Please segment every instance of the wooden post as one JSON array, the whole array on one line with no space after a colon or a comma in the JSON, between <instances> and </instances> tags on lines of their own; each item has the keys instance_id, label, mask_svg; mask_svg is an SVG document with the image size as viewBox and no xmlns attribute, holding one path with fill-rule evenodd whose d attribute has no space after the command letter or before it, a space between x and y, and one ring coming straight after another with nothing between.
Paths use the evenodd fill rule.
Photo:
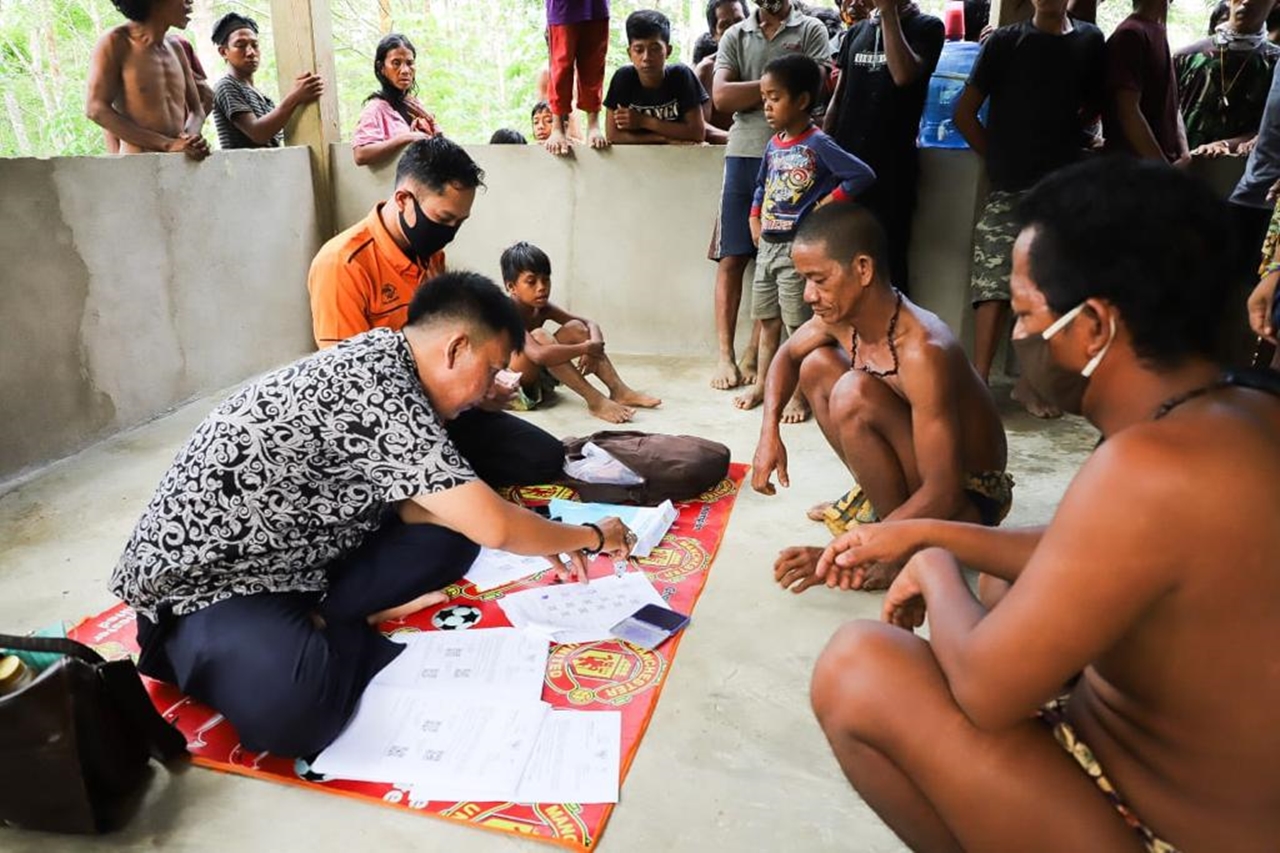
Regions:
<instances>
[{"instance_id":1,"label":"wooden post","mask_svg":"<svg viewBox=\"0 0 1280 853\"><path fill-rule=\"evenodd\" d=\"M323 240L334 234L333 181L331 162L331 145L340 141L336 75L333 58L331 17L327 0L271 0L272 30L281 96L291 89L298 74L309 71L317 73L324 79L325 91L319 100L296 110L285 130L285 144L306 146L311 152L312 176L317 222Z\"/></svg>"},{"instance_id":2,"label":"wooden post","mask_svg":"<svg viewBox=\"0 0 1280 853\"><path fill-rule=\"evenodd\" d=\"M992 0L990 20L997 28L1028 19L1032 16L1033 10L1030 0Z\"/></svg>"}]
</instances>

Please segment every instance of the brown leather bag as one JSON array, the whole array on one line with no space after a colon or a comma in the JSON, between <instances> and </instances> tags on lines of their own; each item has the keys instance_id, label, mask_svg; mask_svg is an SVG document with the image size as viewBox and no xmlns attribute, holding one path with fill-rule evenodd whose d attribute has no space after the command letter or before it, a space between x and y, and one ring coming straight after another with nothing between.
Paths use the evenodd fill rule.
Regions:
<instances>
[{"instance_id":1,"label":"brown leather bag","mask_svg":"<svg viewBox=\"0 0 1280 853\"><path fill-rule=\"evenodd\" d=\"M589 441L609 453L644 479L643 483L630 486L588 483L571 477L563 482L576 490L584 501L610 503L633 503L653 506L665 500L679 501L693 499L716 485L727 475L730 462L730 451L725 445L697 436L653 434L636 431L601 431L586 437L565 439L566 460L582 458L582 449Z\"/></svg>"},{"instance_id":2,"label":"brown leather bag","mask_svg":"<svg viewBox=\"0 0 1280 853\"><path fill-rule=\"evenodd\" d=\"M25 637L0 634L0 649L61 653L63 657L18 691L0 697L0 823L21 828L70 833L94 833L110 830L126 819L149 775L151 757L166 762L186 754L185 737L158 715L131 660L106 661L89 647L68 639Z\"/></svg>"}]
</instances>

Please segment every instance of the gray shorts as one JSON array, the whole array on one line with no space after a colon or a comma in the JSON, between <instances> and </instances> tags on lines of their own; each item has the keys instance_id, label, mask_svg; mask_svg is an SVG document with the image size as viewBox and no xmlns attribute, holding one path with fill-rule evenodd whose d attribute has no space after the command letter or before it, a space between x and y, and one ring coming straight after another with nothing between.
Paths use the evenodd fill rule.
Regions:
<instances>
[{"instance_id":1,"label":"gray shorts","mask_svg":"<svg viewBox=\"0 0 1280 853\"><path fill-rule=\"evenodd\" d=\"M790 241L778 243L771 242L761 239L757 251L755 274L752 288L751 317L759 320L781 318L788 329L795 330L812 316L811 308L803 301L804 279L795 269L790 254L792 245Z\"/></svg>"},{"instance_id":2,"label":"gray shorts","mask_svg":"<svg viewBox=\"0 0 1280 853\"><path fill-rule=\"evenodd\" d=\"M981 302L994 300L1007 302L1011 299L1010 282L1012 259L1012 247L1018 235L1018 229L1014 216L1016 205L1025 193L992 190L989 195L975 228L971 277L971 302L976 305Z\"/></svg>"}]
</instances>

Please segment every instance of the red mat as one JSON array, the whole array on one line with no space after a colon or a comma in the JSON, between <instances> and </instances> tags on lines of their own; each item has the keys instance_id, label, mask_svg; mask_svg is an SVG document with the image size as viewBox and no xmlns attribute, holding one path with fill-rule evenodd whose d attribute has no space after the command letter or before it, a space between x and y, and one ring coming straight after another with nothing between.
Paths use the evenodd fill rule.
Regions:
<instances>
[{"instance_id":1,"label":"red mat","mask_svg":"<svg viewBox=\"0 0 1280 853\"><path fill-rule=\"evenodd\" d=\"M463 822L486 829L519 834L582 851L596 847L614 806L610 804L535 804L410 801L408 791L391 785L307 778L292 760L243 750L232 727L216 712L185 697L172 685L145 679L155 706L187 736L194 763L214 769L286 783ZM542 698L555 707L622 711L622 776L624 780L653 712L684 632L652 652L615 641L552 646ZM638 564L672 608L690 614L700 596L748 466L732 464L728 478L696 500L678 504L679 517L657 548ZM551 583L550 570L527 580L479 594L466 580L449 588L450 603L380 627L387 634L433 630L431 615L443 607L464 604L481 609L480 627L500 627L510 625L496 601L507 593ZM112 659L137 654L133 612L122 604L80 624L68 634ZM527 505L541 504L554 497L573 498L575 494L561 487L530 487L510 496ZM613 573L613 565L602 556L591 565L592 578Z\"/></svg>"}]
</instances>

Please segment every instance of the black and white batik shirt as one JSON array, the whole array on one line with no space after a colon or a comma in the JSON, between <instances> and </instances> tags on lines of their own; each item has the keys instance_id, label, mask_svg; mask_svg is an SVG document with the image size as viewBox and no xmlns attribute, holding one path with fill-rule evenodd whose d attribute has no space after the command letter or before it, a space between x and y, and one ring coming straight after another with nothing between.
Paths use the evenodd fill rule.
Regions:
<instances>
[{"instance_id":1,"label":"black and white batik shirt","mask_svg":"<svg viewBox=\"0 0 1280 853\"><path fill-rule=\"evenodd\" d=\"M319 592L327 589L326 566L355 548L378 526L383 511L390 503L459 486L476 478L447 436L420 383L410 348L402 333L377 328L270 373L245 386L216 408L197 428L166 473L132 535L111 579L111 591L154 622L162 605L182 616L234 596L288 592Z\"/></svg>"}]
</instances>

